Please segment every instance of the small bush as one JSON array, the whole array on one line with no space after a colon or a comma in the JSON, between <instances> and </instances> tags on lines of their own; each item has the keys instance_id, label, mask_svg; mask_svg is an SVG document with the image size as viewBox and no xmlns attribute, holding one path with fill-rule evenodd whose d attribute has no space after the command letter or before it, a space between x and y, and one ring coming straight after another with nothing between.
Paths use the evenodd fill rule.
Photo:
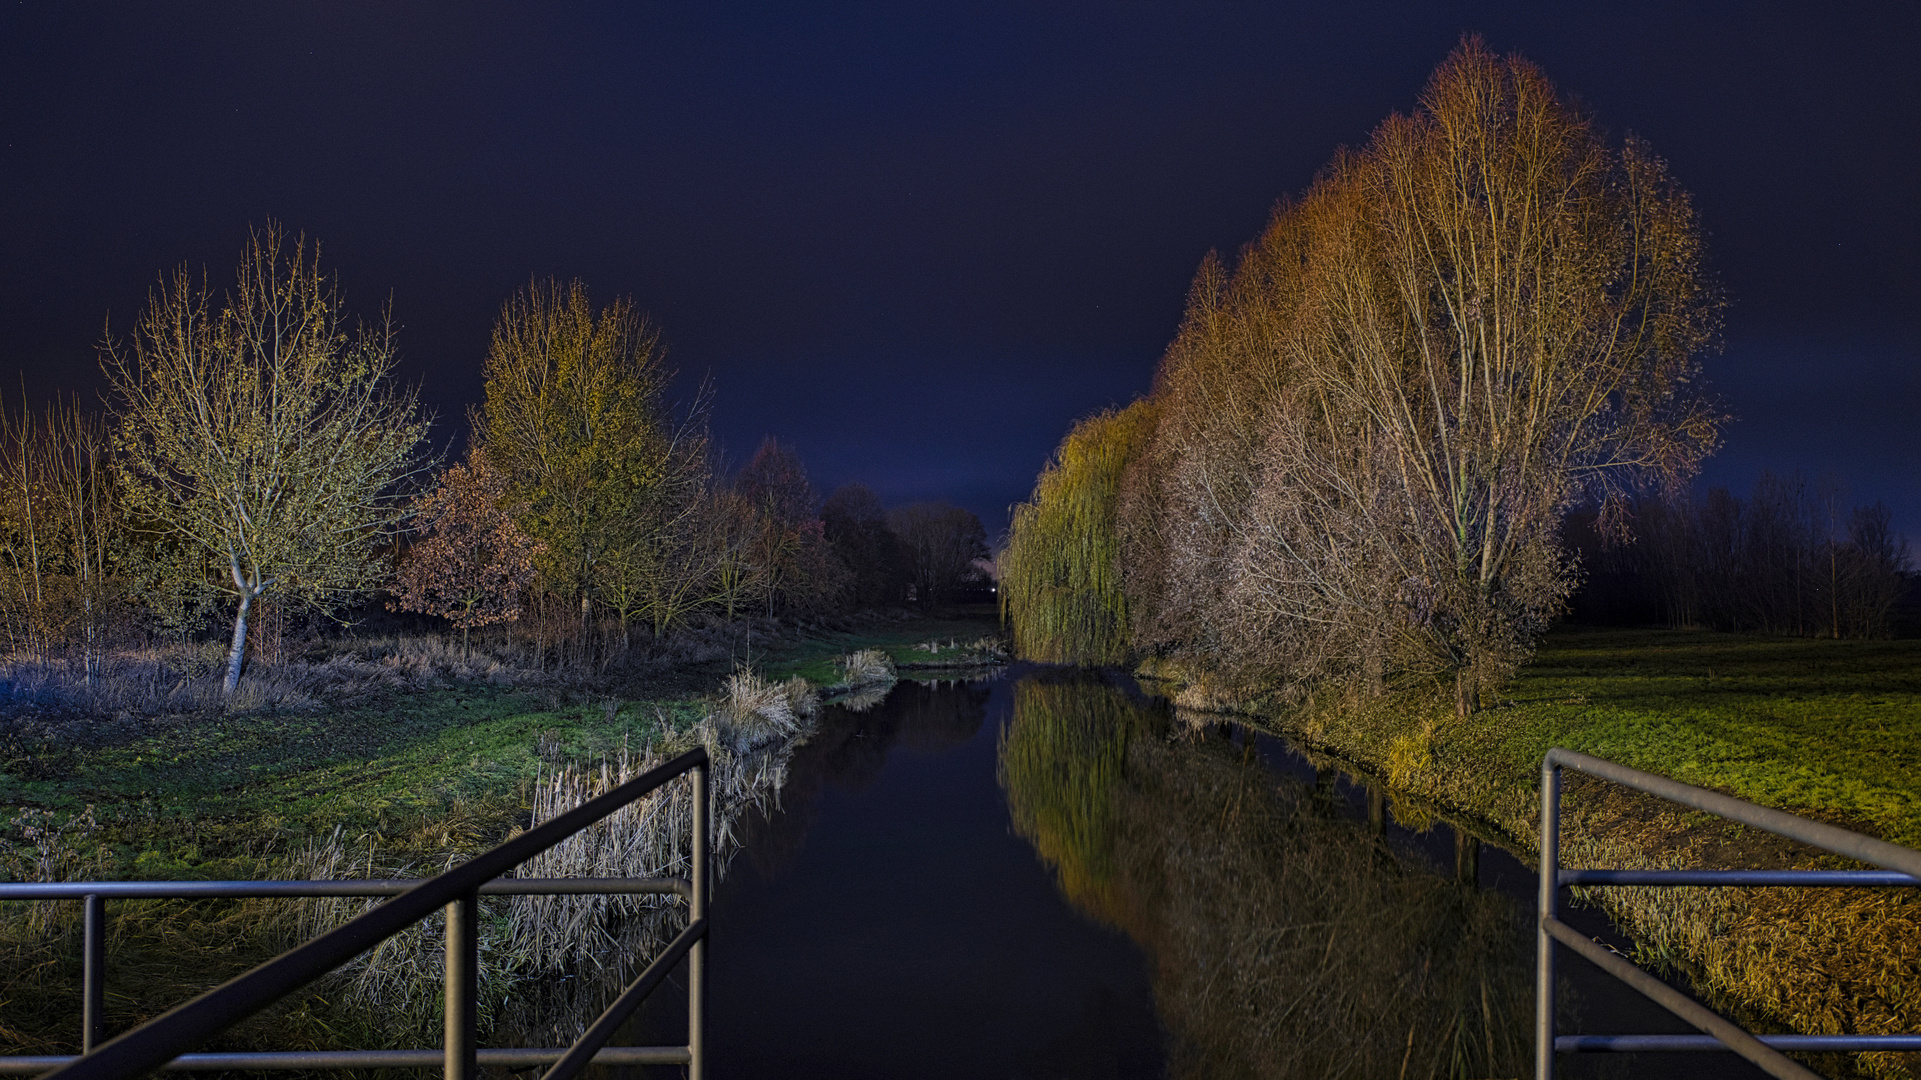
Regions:
<instances>
[{"instance_id":1,"label":"small bush","mask_svg":"<svg viewBox=\"0 0 1921 1080\"><path fill-rule=\"evenodd\" d=\"M882 686L890 686L897 681L897 675L893 664L884 651L877 649L863 649L837 657L835 664L841 675L841 685L849 689L859 689Z\"/></svg>"},{"instance_id":2,"label":"small bush","mask_svg":"<svg viewBox=\"0 0 1921 1080\"><path fill-rule=\"evenodd\" d=\"M769 681L743 666L727 679L716 716L718 737L737 753L761 747L777 739L792 737L803 731L818 711L818 696L804 680L797 677L781 682Z\"/></svg>"}]
</instances>

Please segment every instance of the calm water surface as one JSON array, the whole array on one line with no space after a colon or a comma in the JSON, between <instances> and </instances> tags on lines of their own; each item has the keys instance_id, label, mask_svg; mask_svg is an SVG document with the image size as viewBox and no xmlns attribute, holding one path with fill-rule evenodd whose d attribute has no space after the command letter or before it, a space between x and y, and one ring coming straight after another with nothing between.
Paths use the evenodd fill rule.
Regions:
<instances>
[{"instance_id":1,"label":"calm water surface","mask_svg":"<svg viewBox=\"0 0 1921 1080\"><path fill-rule=\"evenodd\" d=\"M1453 833L1390 823L1383 841L1368 828L1366 790L1316 770L1281 741L1209 722L1191 726L1128 682L1020 668L990 682L903 685L865 713L830 707L818 735L795 753L779 809L746 823L744 848L715 892L711 914L709 1044L715 1077L940 1077L1519 1076L1530 1072L1532 938L1522 921L1532 910L1534 874L1501 851L1484 848L1475 888L1455 882ZM1572 957L1565 959L1582 1031L1681 1031L1681 1025ZM1563 1057L1562 1076L1760 1076L1727 1054ZM685 999L664 988L620 1041L670 1043L684 1038ZM1584 932L1609 937L1605 919L1575 911L1570 919Z\"/></svg>"}]
</instances>

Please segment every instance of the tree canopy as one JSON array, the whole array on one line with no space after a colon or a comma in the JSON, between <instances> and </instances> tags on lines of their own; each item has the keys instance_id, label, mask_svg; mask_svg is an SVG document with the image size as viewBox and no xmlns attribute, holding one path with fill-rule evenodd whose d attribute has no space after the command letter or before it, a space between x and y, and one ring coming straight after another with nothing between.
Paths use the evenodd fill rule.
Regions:
<instances>
[{"instance_id":1,"label":"tree canopy","mask_svg":"<svg viewBox=\"0 0 1921 1080\"><path fill-rule=\"evenodd\" d=\"M513 500L524 507L522 526L543 545L537 560L542 587L579 603L584 617L597 597L608 554L633 546L632 530L651 518L649 502L665 495L676 442L662 402L668 374L663 367L658 335L627 299L618 299L596 311L582 282L531 284L503 305L484 366L485 400L475 424L492 462L507 479Z\"/></svg>"},{"instance_id":2,"label":"tree canopy","mask_svg":"<svg viewBox=\"0 0 1921 1080\"><path fill-rule=\"evenodd\" d=\"M1642 141L1610 146L1592 121L1564 103L1539 69L1518 57L1499 58L1470 37L1435 72L1412 115L1390 117L1361 150L1340 153L1303 197L1282 202L1265 232L1230 266L1211 254L1196 275L1183 324L1156 376L1154 430L1123 478L1117 524L1131 635L1138 650L1191 653L1227 667L1290 679L1359 676L1376 683L1385 671L1453 673L1462 711L1518 661L1570 591L1577 574L1556 534L1561 514L1582 500L1599 505L1606 526L1621 533L1625 500L1637 491L1676 488L1715 446L1719 414L1698 387L1698 357L1716 330L1719 300L1701 264L1700 233L1688 198ZM1039 489L1029 529L1047 517L1049 500L1085 499L1057 482Z\"/></svg>"},{"instance_id":3,"label":"tree canopy","mask_svg":"<svg viewBox=\"0 0 1921 1080\"><path fill-rule=\"evenodd\" d=\"M346 312L334 283L320 274L317 248L271 224L251 234L238 265L235 286L218 309L204 280L197 285L184 266L162 281L125 343L108 343L102 361L115 395L119 477L128 512L185 550L201 552L217 569L208 583L237 599L225 687L231 693L242 671L249 606L270 591L326 608L380 584L388 569L379 552L406 512L401 482L422 466L417 450L426 432L412 392L393 385L395 354L388 325L348 333Z\"/></svg>"}]
</instances>

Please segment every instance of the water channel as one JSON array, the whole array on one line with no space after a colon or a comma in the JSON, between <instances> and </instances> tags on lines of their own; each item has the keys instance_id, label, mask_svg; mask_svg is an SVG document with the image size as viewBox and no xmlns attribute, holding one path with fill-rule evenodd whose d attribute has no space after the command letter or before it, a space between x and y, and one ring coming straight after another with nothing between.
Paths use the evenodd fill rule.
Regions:
<instances>
[{"instance_id":1,"label":"water channel","mask_svg":"<svg viewBox=\"0 0 1921 1080\"><path fill-rule=\"evenodd\" d=\"M713 898L708 1043L715 1077L1145 1078L1522 1076L1531 1073L1533 872L1505 852L1486 846L1464 882L1451 829L1411 808L1383 814L1364 786L1315 767L1281 740L1175 712L1125 679L1018 668L983 682L905 683L861 713L830 706L818 733L795 753L778 808L745 823L745 844ZM1687 1029L1576 958L1566 958L1564 1032L1667 1032ZM1727 1054L1562 1056L1560 1076L1748 1077L1762 1074ZM677 1042L686 1028L683 996L657 993L620 1041ZM1583 933L1612 937L1605 916L1577 909L1567 916Z\"/></svg>"}]
</instances>

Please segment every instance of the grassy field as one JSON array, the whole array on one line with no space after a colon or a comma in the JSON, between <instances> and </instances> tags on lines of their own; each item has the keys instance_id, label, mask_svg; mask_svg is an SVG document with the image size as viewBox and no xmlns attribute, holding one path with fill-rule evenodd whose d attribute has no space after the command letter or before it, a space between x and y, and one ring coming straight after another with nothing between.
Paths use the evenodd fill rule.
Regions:
<instances>
[{"instance_id":1,"label":"grassy field","mask_svg":"<svg viewBox=\"0 0 1921 1080\"><path fill-rule=\"evenodd\" d=\"M1564 628L1549 636L1535 659L1507 691L1499 707L1460 725L1459 735L1479 743L1472 730L1482 721L1498 741L1476 757L1497 759L1508 777L1531 780L1546 747L1558 744L1788 810L1847 823L1898 843L1921 847L1921 641L1829 641L1755 638L1711 633Z\"/></svg>"},{"instance_id":2,"label":"grassy field","mask_svg":"<svg viewBox=\"0 0 1921 1080\"><path fill-rule=\"evenodd\" d=\"M833 686L840 676L834 662L837 657L862 649L876 649L886 654L904 677L938 677L943 665L958 657L980 656L980 649L971 647L983 638L999 634L990 608L977 612L963 612L958 616L821 636L769 657L764 671L773 678L801 677L818 686Z\"/></svg>"}]
</instances>

